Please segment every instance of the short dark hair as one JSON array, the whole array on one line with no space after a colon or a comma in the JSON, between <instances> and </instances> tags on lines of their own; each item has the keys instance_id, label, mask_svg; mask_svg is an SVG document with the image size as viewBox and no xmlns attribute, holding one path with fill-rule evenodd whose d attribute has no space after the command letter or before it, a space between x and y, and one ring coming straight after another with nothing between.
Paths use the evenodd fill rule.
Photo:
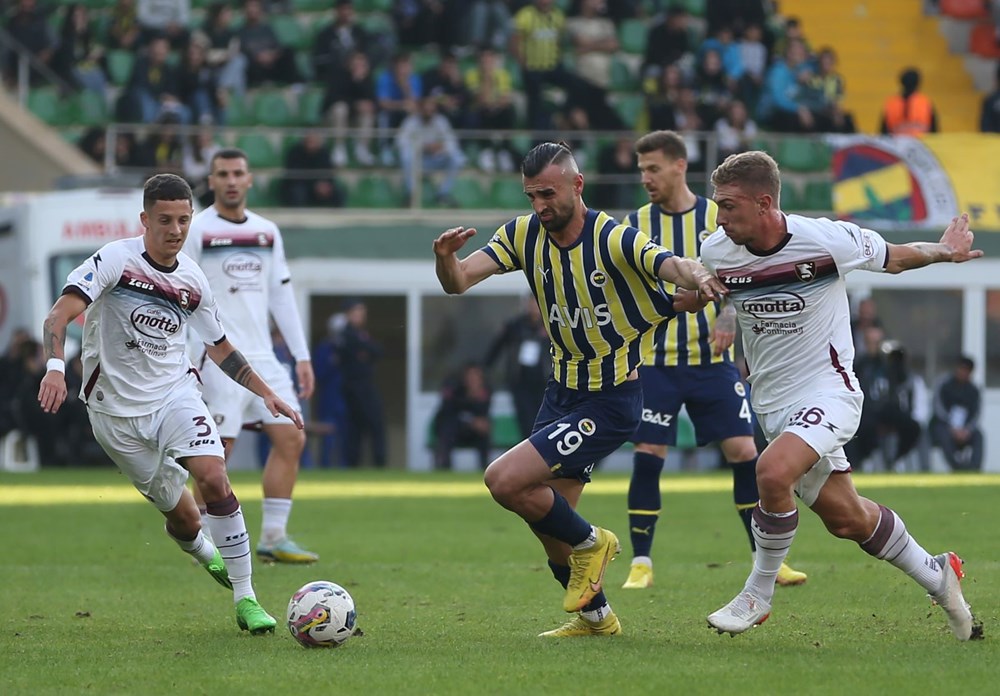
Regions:
<instances>
[{"instance_id":1,"label":"short dark hair","mask_svg":"<svg viewBox=\"0 0 1000 696\"><path fill-rule=\"evenodd\" d=\"M143 193L143 208L148 210L159 201L186 200L190 203L194 198L189 184L181 177L167 172L150 177L145 183Z\"/></svg>"},{"instance_id":2,"label":"short dark hair","mask_svg":"<svg viewBox=\"0 0 1000 696\"><path fill-rule=\"evenodd\" d=\"M961 355L956 362L956 366L968 369L970 372L974 371L975 363L973 359L969 356Z\"/></svg>"},{"instance_id":3,"label":"short dark hair","mask_svg":"<svg viewBox=\"0 0 1000 696\"><path fill-rule=\"evenodd\" d=\"M236 159L241 158L245 160L248 166L250 165L249 158L243 150L238 148L225 148L217 151L212 155L210 162L210 172L214 167L215 162L220 159Z\"/></svg>"},{"instance_id":4,"label":"short dark hair","mask_svg":"<svg viewBox=\"0 0 1000 696\"><path fill-rule=\"evenodd\" d=\"M564 142L547 142L541 143L532 148L525 156L521 165L521 171L524 177L534 177L540 174L544 169L553 164L561 164L569 159L575 161L571 148Z\"/></svg>"},{"instance_id":5,"label":"short dark hair","mask_svg":"<svg viewBox=\"0 0 1000 696\"><path fill-rule=\"evenodd\" d=\"M658 151L662 151L664 155L674 160L687 159L687 146L682 137L674 131L668 130L657 130L640 137L635 144L635 149L638 154L646 154Z\"/></svg>"}]
</instances>

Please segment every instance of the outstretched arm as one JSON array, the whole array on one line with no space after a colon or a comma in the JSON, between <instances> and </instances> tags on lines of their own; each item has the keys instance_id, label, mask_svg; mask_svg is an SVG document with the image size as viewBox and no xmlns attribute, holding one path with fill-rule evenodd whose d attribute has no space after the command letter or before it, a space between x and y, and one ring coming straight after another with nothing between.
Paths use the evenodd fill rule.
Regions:
<instances>
[{"instance_id":1,"label":"outstretched arm","mask_svg":"<svg viewBox=\"0 0 1000 696\"><path fill-rule=\"evenodd\" d=\"M87 309L87 302L79 295L72 292L61 295L50 311L43 324L43 349L47 364L47 371L40 384L38 400L43 411L47 413L56 413L67 398L67 389L65 379L64 347L67 326Z\"/></svg>"},{"instance_id":2,"label":"outstretched arm","mask_svg":"<svg viewBox=\"0 0 1000 696\"><path fill-rule=\"evenodd\" d=\"M270 413L275 416L282 415L287 416L300 430L304 427L301 415L278 397L251 367L244 356L236 349L228 339L224 339L219 343L214 345L206 344L206 351L208 355L220 368L224 373L236 382L262 398Z\"/></svg>"},{"instance_id":3,"label":"outstretched arm","mask_svg":"<svg viewBox=\"0 0 1000 696\"><path fill-rule=\"evenodd\" d=\"M888 254L888 262L886 266L886 272L895 274L937 263L945 262L960 263L983 256L983 251L971 249L975 237L969 227L968 213L964 213L959 217L955 217L946 229L938 243L917 242L901 245L887 244Z\"/></svg>"},{"instance_id":4,"label":"outstretched arm","mask_svg":"<svg viewBox=\"0 0 1000 696\"><path fill-rule=\"evenodd\" d=\"M479 249L463 260L459 260L456 253L477 231L473 228L456 227L445 231L432 243L436 261L435 269L442 288L449 294L460 294L500 270L499 266L485 253Z\"/></svg>"},{"instance_id":5,"label":"outstretched arm","mask_svg":"<svg viewBox=\"0 0 1000 696\"><path fill-rule=\"evenodd\" d=\"M729 293L728 289L699 262L693 259L675 256L671 256L662 262L657 272L658 278L672 283L687 290L697 290L700 294L699 300L712 301L719 300Z\"/></svg>"}]
</instances>

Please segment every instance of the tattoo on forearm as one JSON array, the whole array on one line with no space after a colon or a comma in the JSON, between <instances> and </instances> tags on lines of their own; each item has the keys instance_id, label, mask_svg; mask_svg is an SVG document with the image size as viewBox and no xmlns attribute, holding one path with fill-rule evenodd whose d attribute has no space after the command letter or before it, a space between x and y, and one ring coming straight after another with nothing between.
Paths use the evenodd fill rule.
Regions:
<instances>
[{"instance_id":1,"label":"tattoo on forearm","mask_svg":"<svg viewBox=\"0 0 1000 696\"><path fill-rule=\"evenodd\" d=\"M254 373L244 356L237 350L233 350L219 365L220 369L234 381L243 386L249 388L249 383Z\"/></svg>"},{"instance_id":2,"label":"tattoo on forearm","mask_svg":"<svg viewBox=\"0 0 1000 696\"><path fill-rule=\"evenodd\" d=\"M58 357L55 351L57 346L62 347L64 344L64 338L65 328L61 329L54 327L55 322L51 316L46 318L43 327L43 347L46 359Z\"/></svg>"}]
</instances>

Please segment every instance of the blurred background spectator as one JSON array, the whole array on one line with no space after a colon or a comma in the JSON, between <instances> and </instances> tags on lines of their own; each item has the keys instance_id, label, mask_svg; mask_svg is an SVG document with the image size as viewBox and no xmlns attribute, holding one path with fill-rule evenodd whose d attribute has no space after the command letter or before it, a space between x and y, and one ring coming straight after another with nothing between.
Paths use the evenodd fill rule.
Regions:
<instances>
[{"instance_id":1,"label":"blurred background spectator","mask_svg":"<svg viewBox=\"0 0 1000 696\"><path fill-rule=\"evenodd\" d=\"M984 439L979 424L981 401L980 389L971 381L975 363L970 357L962 356L956 363L952 373L941 380L935 389L933 418L931 422L932 442L940 448L948 464L953 471L978 471L982 469Z\"/></svg>"},{"instance_id":2,"label":"blurred background spectator","mask_svg":"<svg viewBox=\"0 0 1000 696\"><path fill-rule=\"evenodd\" d=\"M492 429L490 415L492 392L487 383L481 366L473 363L464 366L457 377L449 380L441 390L441 402L432 422L434 437L434 468L438 470L452 470L452 454L455 448L470 447L477 451L480 468L485 471L490 461L491 437Z\"/></svg>"},{"instance_id":3,"label":"blurred background spectator","mask_svg":"<svg viewBox=\"0 0 1000 696\"><path fill-rule=\"evenodd\" d=\"M385 468L387 461L387 452L384 411L380 394L374 378L375 365L382 353L382 348L371 336L367 329L367 305L356 297L344 302L344 313L347 320L341 332L340 349L340 362L347 421L345 449L345 464L352 469L361 465L363 448L366 441L370 446L372 461L377 468Z\"/></svg>"}]
</instances>

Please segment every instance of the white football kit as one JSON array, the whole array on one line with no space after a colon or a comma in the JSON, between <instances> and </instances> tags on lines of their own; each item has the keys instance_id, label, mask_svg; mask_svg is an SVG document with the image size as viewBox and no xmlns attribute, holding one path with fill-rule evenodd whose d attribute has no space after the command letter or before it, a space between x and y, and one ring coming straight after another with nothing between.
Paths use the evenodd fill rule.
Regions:
<instances>
[{"instance_id":1,"label":"white football kit","mask_svg":"<svg viewBox=\"0 0 1000 696\"><path fill-rule=\"evenodd\" d=\"M197 374L186 354L184 326L189 323L206 343L220 343L225 337L213 294L203 273L191 259L180 253L173 267L163 267L147 256L142 236L109 243L69 274L63 293L77 294L88 303L82 341L83 387L79 397L86 403L96 439L136 487L162 511L175 508L188 474L173 460L189 456L223 456L222 442L200 394Z\"/></svg>"},{"instance_id":2,"label":"white football kit","mask_svg":"<svg viewBox=\"0 0 1000 696\"><path fill-rule=\"evenodd\" d=\"M854 436L860 420L863 393L853 372L854 347L850 325L850 312L844 277L853 270L884 271L888 261L886 241L876 232L848 222L786 214L787 236L777 247L759 254L733 242L720 229L701 244L702 263L727 286L738 318L750 374L752 404L768 442L787 430L796 433L820 455L817 463L800 481L795 491L811 506L832 470L850 470L842 446Z\"/></svg>"},{"instance_id":3,"label":"white football kit","mask_svg":"<svg viewBox=\"0 0 1000 696\"><path fill-rule=\"evenodd\" d=\"M296 361L309 360L310 356L294 295L280 231L274 223L248 210L243 221L235 222L222 217L213 205L194 217L184 249L201 266L219 303L227 336L274 392L294 409L301 411L289 370L276 359L270 334L269 315L273 318ZM272 416L261 401L228 378L210 361L203 361L204 397L223 437L234 440L245 423L277 424L290 422L284 416Z\"/></svg>"}]
</instances>

